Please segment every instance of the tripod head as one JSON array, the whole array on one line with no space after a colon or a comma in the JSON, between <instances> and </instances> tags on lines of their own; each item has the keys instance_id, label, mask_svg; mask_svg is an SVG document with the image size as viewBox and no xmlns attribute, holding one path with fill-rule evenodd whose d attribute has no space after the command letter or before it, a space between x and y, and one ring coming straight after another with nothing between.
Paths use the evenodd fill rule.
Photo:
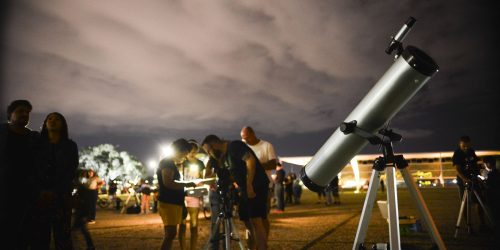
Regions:
<instances>
[{"instance_id":1,"label":"tripod head","mask_svg":"<svg viewBox=\"0 0 500 250\"><path fill-rule=\"evenodd\" d=\"M408 166L407 162L402 155L394 155L392 146L392 142L398 142L402 140L402 135L398 134L387 128L382 129L378 132L382 137L372 134L356 126L358 121L354 120L350 122L343 122L340 126L340 131L346 135L352 133L357 135L368 140L372 145L381 145L382 149L383 157L379 157L375 159L373 168L378 171L383 171L388 164L394 164L398 169L402 169Z\"/></svg>"}]
</instances>

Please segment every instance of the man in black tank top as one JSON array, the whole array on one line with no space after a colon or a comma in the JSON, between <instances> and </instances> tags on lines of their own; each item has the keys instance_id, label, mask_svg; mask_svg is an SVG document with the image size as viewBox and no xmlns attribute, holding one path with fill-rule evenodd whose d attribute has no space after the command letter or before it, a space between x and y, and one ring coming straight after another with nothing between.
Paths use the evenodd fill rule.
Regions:
<instances>
[{"instance_id":1,"label":"man in black tank top","mask_svg":"<svg viewBox=\"0 0 500 250\"><path fill-rule=\"evenodd\" d=\"M250 233L248 245L249 249L267 249L267 244L266 233L263 220L267 218L267 210L266 206L267 200L269 181L265 172L254 153L245 143L239 140L231 141L225 141L214 135L208 135L202 143L203 149L212 157L220 161L221 167L229 170L231 177L238 186L240 192L238 204L239 204L239 217L245 224Z\"/></svg>"}]
</instances>

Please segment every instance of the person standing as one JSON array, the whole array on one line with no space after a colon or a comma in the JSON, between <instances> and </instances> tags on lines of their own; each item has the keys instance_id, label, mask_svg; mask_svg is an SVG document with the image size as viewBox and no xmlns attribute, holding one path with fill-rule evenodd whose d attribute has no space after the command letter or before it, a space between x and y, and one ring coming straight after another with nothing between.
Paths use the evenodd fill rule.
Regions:
<instances>
[{"instance_id":1,"label":"person standing","mask_svg":"<svg viewBox=\"0 0 500 250\"><path fill-rule=\"evenodd\" d=\"M104 182L97 174L93 169L89 169L87 175L88 173L88 186L90 198L89 207L90 214L89 219L89 224L95 224L96 222L96 209L99 192L101 186L104 185Z\"/></svg>"},{"instance_id":2,"label":"person standing","mask_svg":"<svg viewBox=\"0 0 500 250\"><path fill-rule=\"evenodd\" d=\"M276 175L274 182L276 184L274 185L275 197L277 202L277 206L275 212L276 213L283 213L285 208L284 192L285 172L281 163L277 163L275 175Z\"/></svg>"},{"instance_id":3,"label":"person standing","mask_svg":"<svg viewBox=\"0 0 500 250\"><path fill-rule=\"evenodd\" d=\"M187 187L195 187L196 183L190 182L186 183L180 182L181 178L177 165L181 166L186 156L191 151L191 145L184 139L179 139L174 141L171 146L174 152L172 157L165 158L160 161L158 168L156 172L158 179L159 190L158 197L158 212L163 222L165 235L164 236L161 247L162 250L172 249L172 245L177 233L177 226L181 223L182 217L182 210L184 202L184 189Z\"/></svg>"},{"instance_id":4,"label":"person standing","mask_svg":"<svg viewBox=\"0 0 500 250\"><path fill-rule=\"evenodd\" d=\"M202 161L199 160L196 156L198 152L199 148L196 142L190 140L191 149L182 165L182 175L184 181L192 181L203 178L203 171L205 167ZM188 213L190 217L190 249L193 250L197 249L198 231L198 218L200 207L200 197L195 197L185 196L185 205ZM179 230L179 241L182 241L181 245L185 246L186 226L186 221L187 220L183 219L180 225Z\"/></svg>"},{"instance_id":5,"label":"person standing","mask_svg":"<svg viewBox=\"0 0 500 250\"><path fill-rule=\"evenodd\" d=\"M149 214L150 202L151 187L149 184L147 180L141 179L140 194L141 192L141 212L144 214Z\"/></svg>"},{"instance_id":6,"label":"person standing","mask_svg":"<svg viewBox=\"0 0 500 250\"><path fill-rule=\"evenodd\" d=\"M53 112L46 117L42 127L40 143L36 158L37 176L37 185L40 189L40 193L33 210L34 222L34 228L33 249L49 249L53 232L54 241L56 249L72 249L71 233L72 201L73 181L75 177L75 172L79 164L78 153L78 149L76 143L69 138L68 127L66 120L62 114Z\"/></svg>"},{"instance_id":7,"label":"person standing","mask_svg":"<svg viewBox=\"0 0 500 250\"><path fill-rule=\"evenodd\" d=\"M109 179L108 196L108 198L112 207L114 206L116 211L119 211L120 207L119 208L119 203L117 195L117 184L115 180Z\"/></svg>"},{"instance_id":8,"label":"person standing","mask_svg":"<svg viewBox=\"0 0 500 250\"><path fill-rule=\"evenodd\" d=\"M339 188L339 180L338 176L335 176L335 177L329 184L326 191L327 201L327 205L331 205L332 204L336 205L340 205Z\"/></svg>"},{"instance_id":9,"label":"person standing","mask_svg":"<svg viewBox=\"0 0 500 250\"><path fill-rule=\"evenodd\" d=\"M89 220L90 212L90 204L93 197L88 188L88 175L87 171L82 171L76 180L76 190L77 188L74 214L74 220L72 230L75 231L80 231L85 240L88 250L92 250L96 248L95 247L90 233L87 226Z\"/></svg>"},{"instance_id":10,"label":"person standing","mask_svg":"<svg viewBox=\"0 0 500 250\"><path fill-rule=\"evenodd\" d=\"M293 186L294 200L295 204L300 204L301 197L302 193L302 187L300 183L300 178L295 178L294 183L293 181Z\"/></svg>"},{"instance_id":11,"label":"person standing","mask_svg":"<svg viewBox=\"0 0 500 250\"><path fill-rule=\"evenodd\" d=\"M267 202L267 213L269 214L271 207L271 197L274 196L273 186L274 182L272 178L272 171L276 169L277 159L276 154L273 145L270 143L257 137L255 132L252 127L246 126L241 129L240 135L243 141L252 149L256 156L261 166L263 167L268 178L269 185L268 189ZM263 221L266 232L266 238L269 236L270 224L267 216Z\"/></svg>"},{"instance_id":12,"label":"person standing","mask_svg":"<svg viewBox=\"0 0 500 250\"><path fill-rule=\"evenodd\" d=\"M267 220L267 201L269 182L265 172L253 150L241 141L228 141L222 140L215 135L207 135L202 143L203 149L212 157L216 159L220 162L220 167L229 170L231 176L239 187L240 193L238 200L239 214L239 218L244 222L247 229L250 232L248 244L249 249L267 250L267 240L266 231L263 220Z\"/></svg>"},{"instance_id":13,"label":"person standing","mask_svg":"<svg viewBox=\"0 0 500 250\"><path fill-rule=\"evenodd\" d=\"M217 187L216 181L210 182L209 189L209 198L211 218L211 230L210 239L214 239L219 237L219 228L216 227L216 223L221 211L220 196L219 191ZM217 178L218 163L216 159L210 156L206 165L204 178ZM217 250L218 246L217 242L209 241L209 250Z\"/></svg>"},{"instance_id":14,"label":"person standing","mask_svg":"<svg viewBox=\"0 0 500 250\"><path fill-rule=\"evenodd\" d=\"M471 146L471 140L469 136L462 136L459 141L459 147L455 151L452 158L453 165L457 172L457 184L459 188L460 199L462 199L465 188L469 188L472 199L470 199L472 207L476 210L479 216L481 227L485 227L484 213L482 209L480 208L477 200L473 194L472 190L476 188L477 194L481 193L479 189L478 181L477 177L480 173L480 169L477 163L478 162L478 158L475 153L475 151Z\"/></svg>"},{"instance_id":15,"label":"person standing","mask_svg":"<svg viewBox=\"0 0 500 250\"><path fill-rule=\"evenodd\" d=\"M285 178L284 184L285 188L285 202L288 204L293 204L293 187L294 177L293 173L289 173Z\"/></svg>"},{"instance_id":16,"label":"person standing","mask_svg":"<svg viewBox=\"0 0 500 250\"><path fill-rule=\"evenodd\" d=\"M30 102L26 100L14 100L7 108L7 113L8 123L0 124L0 190L4 191L2 201L0 204L0 225L9 230L5 230L0 235L0 241L2 248L9 249L26 246L30 245L30 231L32 230L30 210L34 202L38 195L38 191L35 187L35 155L37 143L39 139L39 134L27 128L32 110L32 106ZM22 183L19 183L19 177L22 177Z\"/></svg>"}]
</instances>

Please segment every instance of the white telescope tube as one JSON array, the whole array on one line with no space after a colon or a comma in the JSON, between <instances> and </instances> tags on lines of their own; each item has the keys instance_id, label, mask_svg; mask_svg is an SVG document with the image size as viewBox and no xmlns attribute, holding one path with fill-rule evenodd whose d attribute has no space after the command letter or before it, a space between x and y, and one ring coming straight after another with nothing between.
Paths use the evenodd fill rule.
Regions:
<instances>
[{"instance_id":1,"label":"white telescope tube","mask_svg":"<svg viewBox=\"0 0 500 250\"><path fill-rule=\"evenodd\" d=\"M438 70L439 68L432 58L418 48L411 46L407 46L401 55L392 65L370 91L349 115L344 122L356 120L357 124L356 126L371 133L376 133L405 105ZM301 171L301 179L308 188L313 191L318 191L323 190L330 182L363 147L367 144L367 140L353 133L346 135L337 128L333 134L314 156L311 160Z\"/></svg>"}]
</instances>

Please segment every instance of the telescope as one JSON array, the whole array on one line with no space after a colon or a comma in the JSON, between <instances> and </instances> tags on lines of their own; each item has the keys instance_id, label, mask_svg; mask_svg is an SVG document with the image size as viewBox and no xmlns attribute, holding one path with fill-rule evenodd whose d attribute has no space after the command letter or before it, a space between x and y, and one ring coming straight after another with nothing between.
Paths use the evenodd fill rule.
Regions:
<instances>
[{"instance_id":1,"label":"telescope","mask_svg":"<svg viewBox=\"0 0 500 250\"><path fill-rule=\"evenodd\" d=\"M375 133L385 126L433 76L438 71L439 67L431 57L415 46L408 46L404 48L402 42L415 22L411 16L399 31L396 36L392 37L388 47L385 51L388 55L395 51L395 61L368 93L347 117L344 122L356 121L357 127L369 133ZM344 134L338 127L331 136L302 170L300 178L306 187L313 191L321 191L325 189L333 178L340 172L355 155L359 153L368 142L363 138L352 133Z\"/></svg>"}]
</instances>

